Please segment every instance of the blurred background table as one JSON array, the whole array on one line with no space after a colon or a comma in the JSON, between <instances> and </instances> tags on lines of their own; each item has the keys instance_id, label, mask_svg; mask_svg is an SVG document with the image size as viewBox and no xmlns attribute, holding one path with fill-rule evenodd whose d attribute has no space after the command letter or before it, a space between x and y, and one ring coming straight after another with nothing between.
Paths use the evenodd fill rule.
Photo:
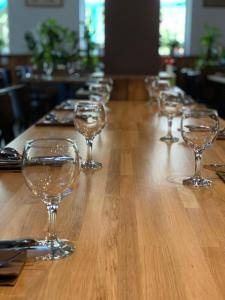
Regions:
<instances>
[{"instance_id":1,"label":"blurred background table","mask_svg":"<svg viewBox=\"0 0 225 300\"><path fill-rule=\"evenodd\" d=\"M36 74L21 78L21 82L27 84L30 90L35 90L39 93L46 94L51 98L49 102L53 102L54 105L66 99L70 98L74 98L77 90L85 85L85 84L90 78L90 74L82 75L77 74L71 75L64 74L60 75L55 75L51 76L40 74Z\"/></svg>"},{"instance_id":2,"label":"blurred background table","mask_svg":"<svg viewBox=\"0 0 225 300\"><path fill-rule=\"evenodd\" d=\"M36 75L32 75L22 78L22 81L28 83L66 83L80 83L84 84L88 79L89 81L90 76L89 74L80 76L79 74L69 75L55 75L51 76L38 74Z\"/></svg>"}]
</instances>

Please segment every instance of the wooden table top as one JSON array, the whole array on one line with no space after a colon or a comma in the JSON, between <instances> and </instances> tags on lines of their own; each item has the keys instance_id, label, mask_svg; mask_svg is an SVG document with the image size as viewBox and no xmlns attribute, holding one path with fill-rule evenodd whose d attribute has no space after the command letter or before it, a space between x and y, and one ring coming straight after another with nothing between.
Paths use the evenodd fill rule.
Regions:
<instances>
[{"instance_id":1,"label":"wooden table top","mask_svg":"<svg viewBox=\"0 0 225 300\"><path fill-rule=\"evenodd\" d=\"M95 173L81 172L79 180L74 186L74 192L64 199L59 209L57 223L59 236L73 240L77 248L74 254L60 261L27 263L14 287L0 287L0 299L35 299L48 300L62 299L91 300L95 299L138 300L149 299L176 300L195 299L200 300L225 299L225 184L211 171L203 170L204 175L214 179L214 185L210 188L194 188L184 187L178 180L184 176L193 175L194 163L193 152L181 141L170 146L158 139L166 132L166 119L157 115L154 108L143 102L110 102L111 111L108 115L108 124L100 136L96 137L94 144L94 158L102 162L104 167ZM26 237L43 238L47 229L47 214L45 206L28 191L21 173L9 173L0 173L0 239L9 239L17 237ZM26 139L55 136L76 138L82 156L86 156L86 146L83 138L71 127L32 127L10 144L21 152ZM224 162L224 151L225 141L216 141L214 145L204 153L204 163ZM179 120L175 120L174 129L178 128Z\"/></svg>"}]
</instances>

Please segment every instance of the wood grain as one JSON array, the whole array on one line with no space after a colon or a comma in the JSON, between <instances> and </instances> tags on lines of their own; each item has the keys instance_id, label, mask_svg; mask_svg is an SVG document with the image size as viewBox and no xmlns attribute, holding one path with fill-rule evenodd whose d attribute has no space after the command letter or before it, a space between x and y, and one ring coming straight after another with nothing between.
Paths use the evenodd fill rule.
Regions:
<instances>
[{"instance_id":1,"label":"wood grain","mask_svg":"<svg viewBox=\"0 0 225 300\"><path fill-rule=\"evenodd\" d=\"M225 299L224 283L225 279L225 203L224 199L225 185L211 171L203 170L204 175L214 179L213 187L204 189L189 188L182 185L179 180L183 176L192 175L194 168L193 152L181 141L172 145L161 142L159 138L164 135L167 129L167 123L164 117L159 117L156 112L156 107L144 102L110 102L111 110L108 115L108 122L101 136L95 137L93 157L103 163L103 169L93 173L81 172L78 182L74 186L74 191L61 204L58 215L57 224L59 236L73 240L77 248L72 256L57 262L43 262L27 263L15 287L0 287L0 299L47 299L75 299L81 300L92 299L138 300L149 299L172 300L179 299L183 300L194 299L198 300ZM20 173L0 173L0 239L7 239L30 236L36 238L44 237L47 227L47 214L44 205L29 192ZM82 157L86 156L86 146L83 138L71 127L37 127L33 126L10 144L18 150L22 151L25 141L32 138L60 136L76 139ZM204 153L204 163L224 162L224 141L218 141ZM180 133L176 131L179 124L178 118L174 123L174 133L180 137Z\"/></svg>"}]
</instances>

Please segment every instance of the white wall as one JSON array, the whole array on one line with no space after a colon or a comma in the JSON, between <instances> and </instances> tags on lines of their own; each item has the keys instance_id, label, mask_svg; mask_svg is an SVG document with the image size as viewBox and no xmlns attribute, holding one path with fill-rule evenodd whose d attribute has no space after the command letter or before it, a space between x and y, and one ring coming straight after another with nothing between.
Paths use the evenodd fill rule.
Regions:
<instances>
[{"instance_id":1,"label":"white wall","mask_svg":"<svg viewBox=\"0 0 225 300\"><path fill-rule=\"evenodd\" d=\"M22 54L27 53L26 42L25 44L24 35L26 31L31 30L35 28L37 24L50 18L56 19L60 24L70 28L74 30L79 30L79 0L64 0L64 4L63 7L50 8L48 7L27 7L25 4L25 0L8 0L9 23L10 33L10 53L15 54Z\"/></svg>"},{"instance_id":2,"label":"white wall","mask_svg":"<svg viewBox=\"0 0 225 300\"><path fill-rule=\"evenodd\" d=\"M200 45L200 38L203 33L204 24L206 24L220 28L222 36L221 39L221 43L225 48L225 7L203 7L203 0L187 0L192 2L191 7L191 12L192 12L191 16L188 21L187 26L189 26L189 38L187 35L187 54L195 55L199 53Z\"/></svg>"},{"instance_id":3,"label":"white wall","mask_svg":"<svg viewBox=\"0 0 225 300\"><path fill-rule=\"evenodd\" d=\"M34 29L37 24L49 18L54 18L61 24L79 32L79 14L81 19L83 19L83 13L84 9L83 4L84 0L63 0L64 4L63 7L50 8L48 7L27 7L25 4L25 0L8 0L9 23L10 33L10 53L15 54L22 54L27 53L26 42L25 44L24 35L26 31ZM188 5L187 14L187 20L186 37L187 41L186 46L186 53L188 54L195 55L199 53L200 45L199 41L203 32L204 24L210 24L208 25L219 27L221 31L222 35L221 41L223 46L225 47L225 8L219 7L203 7L203 0L187 0Z\"/></svg>"}]
</instances>

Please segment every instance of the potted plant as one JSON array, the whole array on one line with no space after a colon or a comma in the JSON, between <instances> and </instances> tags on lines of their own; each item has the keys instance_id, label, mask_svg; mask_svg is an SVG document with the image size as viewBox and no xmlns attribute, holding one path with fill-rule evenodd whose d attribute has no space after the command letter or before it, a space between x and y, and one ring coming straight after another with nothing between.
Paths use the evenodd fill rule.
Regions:
<instances>
[{"instance_id":1,"label":"potted plant","mask_svg":"<svg viewBox=\"0 0 225 300\"><path fill-rule=\"evenodd\" d=\"M81 50L80 48L80 57L81 67L84 71L88 72L92 72L95 71L96 68L99 62L98 56L96 55L97 45L94 41L93 43L93 32L91 32L90 27L88 24L81 23L84 27L83 33L84 31L83 37L82 37L84 46Z\"/></svg>"},{"instance_id":2,"label":"potted plant","mask_svg":"<svg viewBox=\"0 0 225 300\"><path fill-rule=\"evenodd\" d=\"M5 43L3 39L1 37L0 40L0 53L1 53L5 45Z\"/></svg>"},{"instance_id":3,"label":"potted plant","mask_svg":"<svg viewBox=\"0 0 225 300\"><path fill-rule=\"evenodd\" d=\"M203 34L200 39L201 48L200 53L200 55L197 61L197 67L200 69L204 69L210 67L214 67L219 65L220 61L219 40L221 36L221 33L218 27L212 27L208 25L205 25Z\"/></svg>"},{"instance_id":4,"label":"potted plant","mask_svg":"<svg viewBox=\"0 0 225 300\"><path fill-rule=\"evenodd\" d=\"M78 59L79 54L78 45L78 36L76 32L65 27L59 24L53 19L49 19L39 25L33 32L30 31L25 34L25 38L27 46L30 51L32 55L32 63L39 67L43 67L43 65L51 65L53 68L60 64L66 64L70 60L74 60Z\"/></svg>"}]
</instances>

